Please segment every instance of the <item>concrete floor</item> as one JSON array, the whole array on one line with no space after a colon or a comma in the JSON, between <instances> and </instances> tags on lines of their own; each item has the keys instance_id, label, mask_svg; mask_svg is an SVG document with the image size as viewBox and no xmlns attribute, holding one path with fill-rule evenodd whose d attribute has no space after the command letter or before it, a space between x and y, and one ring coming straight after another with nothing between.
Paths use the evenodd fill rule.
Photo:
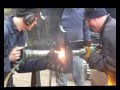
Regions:
<instances>
[{"instance_id":1,"label":"concrete floor","mask_svg":"<svg viewBox=\"0 0 120 90\"><path fill-rule=\"evenodd\" d=\"M13 76L13 82L16 87L30 87L31 85L31 73L15 73ZM41 79L41 86L44 87L48 87L49 85L49 70L43 70L45 71L40 71ZM71 74L67 76L69 77L68 78L67 86L75 86L73 80L72 79L68 79L70 78L71 78ZM56 79L54 75L53 74L51 86L56 86ZM91 86L91 84L89 80L86 80L85 85L86 86Z\"/></svg>"}]
</instances>

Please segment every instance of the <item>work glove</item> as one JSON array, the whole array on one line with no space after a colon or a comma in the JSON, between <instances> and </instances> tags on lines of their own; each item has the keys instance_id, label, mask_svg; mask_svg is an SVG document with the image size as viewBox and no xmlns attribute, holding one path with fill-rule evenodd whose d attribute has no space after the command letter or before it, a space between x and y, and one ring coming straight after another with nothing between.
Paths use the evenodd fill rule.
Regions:
<instances>
[{"instance_id":1,"label":"work glove","mask_svg":"<svg viewBox=\"0 0 120 90\"><path fill-rule=\"evenodd\" d=\"M96 47L96 51L97 53L101 53L102 47L102 45L97 45Z\"/></svg>"},{"instance_id":2,"label":"work glove","mask_svg":"<svg viewBox=\"0 0 120 90\"><path fill-rule=\"evenodd\" d=\"M84 47L82 48L86 48L87 50L90 48L87 49L87 47L92 47L91 46L91 41L85 41L84 43ZM83 53L82 55L82 52L79 56L82 58L86 57L85 58L89 55L85 56L86 54L87 53Z\"/></svg>"},{"instance_id":3,"label":"work glove","mask_svg":"<svg viewBox=\"0 0 120 90\"><path fill-rule=\"evenodd\" d=\"M85 48L86 52L85 56L83 57L85 60L89 60L87 59L89 58L91 54L91 50L90 47L86 46Z\"/></svg>"},{"instance_id":4,"label":"work glove","mask_svg":"<svg viewBox=\"0 0 120 90\"><path fill-rule=\"evenodd\" d=\"M91 48L87 46L85 47L86 53L84 57L85 60L87 61L89 59L90 55L96 52L96 47L92 46Z\"/></svg>"}]
</instances>

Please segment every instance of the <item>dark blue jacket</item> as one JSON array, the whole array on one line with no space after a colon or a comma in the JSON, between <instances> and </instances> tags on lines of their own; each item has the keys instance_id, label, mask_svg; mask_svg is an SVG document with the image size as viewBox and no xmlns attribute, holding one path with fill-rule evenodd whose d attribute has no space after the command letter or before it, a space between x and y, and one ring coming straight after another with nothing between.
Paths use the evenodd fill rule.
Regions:
<instances>
[{"instance_id":1,"label":"dark blue jacket","mask_svg":"<svg viewBox=\"0 0 120 90\"><path fill-rule=\"evenodd\" d=\"M84 14L85 13L84 8L65 8L63 12L61 20L61 24L64 30L68 32L66 33L67 37L67 40L70 41L79 41L80 40L91 41L89 30L85 23L85 19Z\"/></svg>"},{"instance_id":2,"label":"dark blue jacket","mask_svg":"<svg viewBox=\"0 0 120 90\"><path fill-rule=\"evenodd\" d=\"M11 17L6 17L6 19L4 21L4 80L8 72L9 74L10 70L11 72L12 64L9 60L9 54L12 48L14 48L16 46L25 46L26 38L26 36L24 32L22 31L19 33L17 28L13 22L13 16L9 16ZM38 59L40 58L36 58L36 59L33 60L33 59L26 60L24 65L20 65L20 68L18 72L29 72L42 70L46 69L46 65L47 61L45 58ZM12 79L13 81L12 76L9 81L8 86L13 86L13 82Z\"/></svg>"},{"instance_id":3,"label":"dark blue jacket","mask_svg":"<svg viewBox=\"0 0 120 90\"><path fill-rule=\"evenodd\" d=\"M5 21L4 22L4 72L6 73L10 71L11 69L11 68L8 56L12 48L14 48L16 46L25 46L26 38L25 33L24 35L23 31L19 33L17 28L13 22L12 19L12 17L8 18L7 17Z\"/></svg>"}]
</instances>

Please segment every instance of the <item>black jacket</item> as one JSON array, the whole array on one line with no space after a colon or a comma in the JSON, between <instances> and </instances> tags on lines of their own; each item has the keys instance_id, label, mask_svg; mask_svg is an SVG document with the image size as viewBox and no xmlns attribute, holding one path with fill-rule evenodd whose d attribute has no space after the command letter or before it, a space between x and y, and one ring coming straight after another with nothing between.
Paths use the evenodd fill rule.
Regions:
<instances>
[{"instance_id":1,"label":"black jacket","mask_svg":"<svg viewBox=\"0 0 120 90\"><path fill-rule=\"evenodd\" d=\"M116 19L112 18L110 17L112 16L108 16L108 18L100 34L102 46L102 52L100 54L96 53L92 54L89 59L88 61L89 65L90 68L105 72L105 73L110 72L114 73L115 75L116 73Z\"/></svg>"}]
</instances>

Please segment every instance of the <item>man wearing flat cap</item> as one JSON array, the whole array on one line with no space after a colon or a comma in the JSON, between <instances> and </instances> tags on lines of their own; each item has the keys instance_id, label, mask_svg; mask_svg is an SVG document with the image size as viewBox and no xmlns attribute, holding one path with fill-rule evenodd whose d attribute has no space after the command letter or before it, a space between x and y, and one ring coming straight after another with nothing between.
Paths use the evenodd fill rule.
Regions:
<instances>
[{"instance_id":1,"label":"man wearing flat cap","mask_svg":"<svg viewBox=\"0 0 120 90\"><path fill-rule=\"evenodd\" d=\"M101 41L100 39L102 45L101 50L102 51L98 53L96 52L92 52L88 58L86 58L86 60L89 64L89 66L91 69L95 69L99 71L105 72L108 77L108 85L116 85L116 19L113 18L108 14L107 13L105 9L106 8L85 8L86 12L85 11L86 23L93 32L97 32L100 33L100 37Z\"/></svg>"}]
</instances>

